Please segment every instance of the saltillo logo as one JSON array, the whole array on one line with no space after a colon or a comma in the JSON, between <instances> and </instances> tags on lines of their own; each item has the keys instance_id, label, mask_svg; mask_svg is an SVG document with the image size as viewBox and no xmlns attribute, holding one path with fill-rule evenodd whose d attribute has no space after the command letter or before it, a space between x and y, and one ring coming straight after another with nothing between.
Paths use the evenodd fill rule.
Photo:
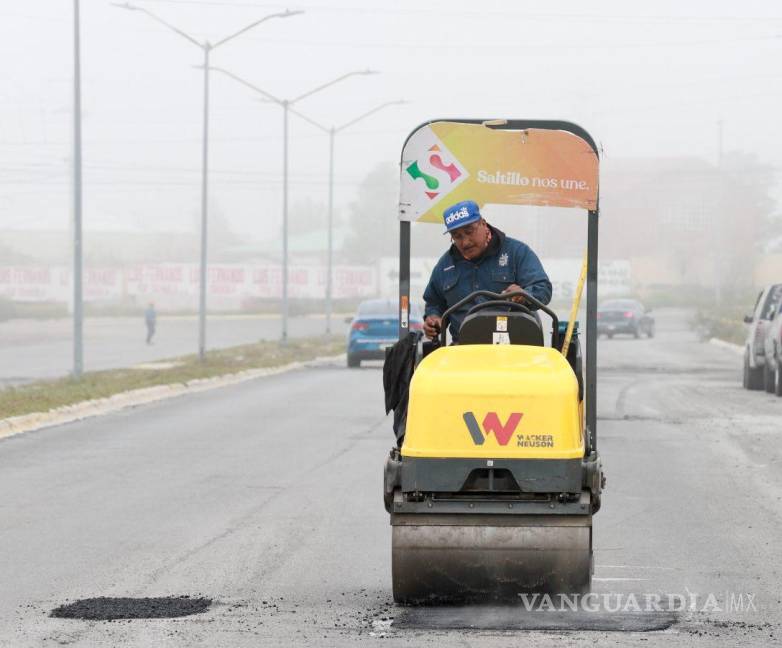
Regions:
<instances>
[{"instance_id":1,"label":"saltillo logo","mask_svg":"<svg viewBox=\"0 0 782 648\"><path fill-rule=\"evenodd\" d=\"M515 412L510 414L504 425L496 412L488 412L483 419L482 426L479 425L473 412L464 412L463 417L473 441L477 445L482 445L490 433L493 434L499 445L506 446L514 433L524 414Z\"/></svg>"},{"instance_id":2,"label":"saltillo logo","mask_svg":"<svg viewBox=\"0 0 782 648\"><path fill-rule=\"evenodd\" d=\"M467 170L429 126L417 132L414 138L405 149L403 165L403 181L412 183L408 191L416 209L424 211L428 210L433 202L442 198L450 193L470 175Z\"/></svg>"},{"instance_id":3,"label":"saltillo logo","mask_svg":"<svg viewBox=\"0 0 782 648\"><path fill-rule=\"evenodd\" d=\"M434 199L443 191L441 185L455 185L463 174L463 170L458 167L455 161L445 159L440 146L435 144L430 148L425 157L426 165L416 160L405 169L411 178L415 180L422 180L426 188L425 193L430 200Z\"/></svg>"}]
</instances>

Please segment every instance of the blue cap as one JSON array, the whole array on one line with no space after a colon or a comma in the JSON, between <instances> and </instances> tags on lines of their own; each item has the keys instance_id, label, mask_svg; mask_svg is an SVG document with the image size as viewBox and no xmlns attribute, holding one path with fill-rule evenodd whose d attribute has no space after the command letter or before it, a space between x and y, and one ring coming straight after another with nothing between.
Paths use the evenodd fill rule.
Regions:
<instances>
[{"instance_id":1,"label":"blue cap","mask_svg":"<svg viewBox=\"0 0 782 648\"><path fill-rule=\"evenodd\" d=\"M443 218L447 229L445 233L451 232L456 229L479 221L481 217L478 204L471 200L466 200L454 204L443 212Z\"/></svg>"}]
</instances>

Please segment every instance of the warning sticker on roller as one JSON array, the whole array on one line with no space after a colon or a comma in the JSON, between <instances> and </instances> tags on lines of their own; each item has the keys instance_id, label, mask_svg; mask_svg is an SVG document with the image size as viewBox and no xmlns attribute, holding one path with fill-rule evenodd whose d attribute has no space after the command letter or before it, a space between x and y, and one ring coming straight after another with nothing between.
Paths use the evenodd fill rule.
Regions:
<instances>
[{"instance_id":1,"label":"warning sticker on roller","mask_svg":"<svg viewBox=\"0 0 782 648\"><path fill-rule=\"evenodd\" d=\"M496 319L496 330L499 332L504 332L508 330L507 325L508 327L507 320L507 316L498 316Z\"/></svg>"},{"instance_id":2,"label":"warning sticker on roller","mask_svg":"<svg viewBox=\"0 0 782 648\"><path fill-rule=\"evenodd\" d=\"M510 341L509 334L506 332L493 332L493 345L509 345Z\"/></svg>"}]
</instances>

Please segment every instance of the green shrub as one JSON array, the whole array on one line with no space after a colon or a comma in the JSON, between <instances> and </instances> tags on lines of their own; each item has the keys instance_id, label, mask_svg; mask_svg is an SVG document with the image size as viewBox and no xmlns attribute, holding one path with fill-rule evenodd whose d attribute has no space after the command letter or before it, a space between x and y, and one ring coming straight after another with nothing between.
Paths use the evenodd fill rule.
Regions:
<instances>
[{"instance_id":1,"label":"green shrub","mask_svg":"<svg viewBox=\"0 0 782 648\"><path fill-rule=\"evenodd\" d=\"M746 337L746 326L743 321L744 315L751 311L751 307L731 306L715 307L702 308L697 311L693 322L694 326L703 339L716 338L736 344L743 345Z\"/></svg>"}]
</instances>

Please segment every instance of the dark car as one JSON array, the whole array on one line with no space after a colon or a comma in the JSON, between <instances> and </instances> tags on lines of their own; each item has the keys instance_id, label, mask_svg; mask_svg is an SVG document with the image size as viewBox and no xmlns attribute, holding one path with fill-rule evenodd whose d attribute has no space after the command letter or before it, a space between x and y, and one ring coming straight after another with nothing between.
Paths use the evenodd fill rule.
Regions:
<instances>
[{"instance_id":1,"label":"dark car","mask_svg":"<svg viewBox=\"0 0 782 648\"><path fill-rule=\"evenodd\" d=\"M644 334L651 338L655 332L655 325L654 318L649 314L651 310L647 310L639 300L627 299L616 299L603 302L598 306L597 319L597 327L598 335L603 334L610 338L617 334L630 334L637 338Z\"/></svg>"},{"instance_id":2,"label":"dark car","mask_svg":"<svg viewBox=\"0 0 782 648\"><path fill-rule=\"evenodd\" d=\"M382 360L385 356L385 350L397 341L399 328L398 305L395 300L385 299L372 299L360 303L356 314L350 323L350 328L347 341L347 367L358 367L363 360ZM419 330L423 328L422 312L414 303L411 309L409 325L410 330Z\"/></svg>"}]
</instances>

